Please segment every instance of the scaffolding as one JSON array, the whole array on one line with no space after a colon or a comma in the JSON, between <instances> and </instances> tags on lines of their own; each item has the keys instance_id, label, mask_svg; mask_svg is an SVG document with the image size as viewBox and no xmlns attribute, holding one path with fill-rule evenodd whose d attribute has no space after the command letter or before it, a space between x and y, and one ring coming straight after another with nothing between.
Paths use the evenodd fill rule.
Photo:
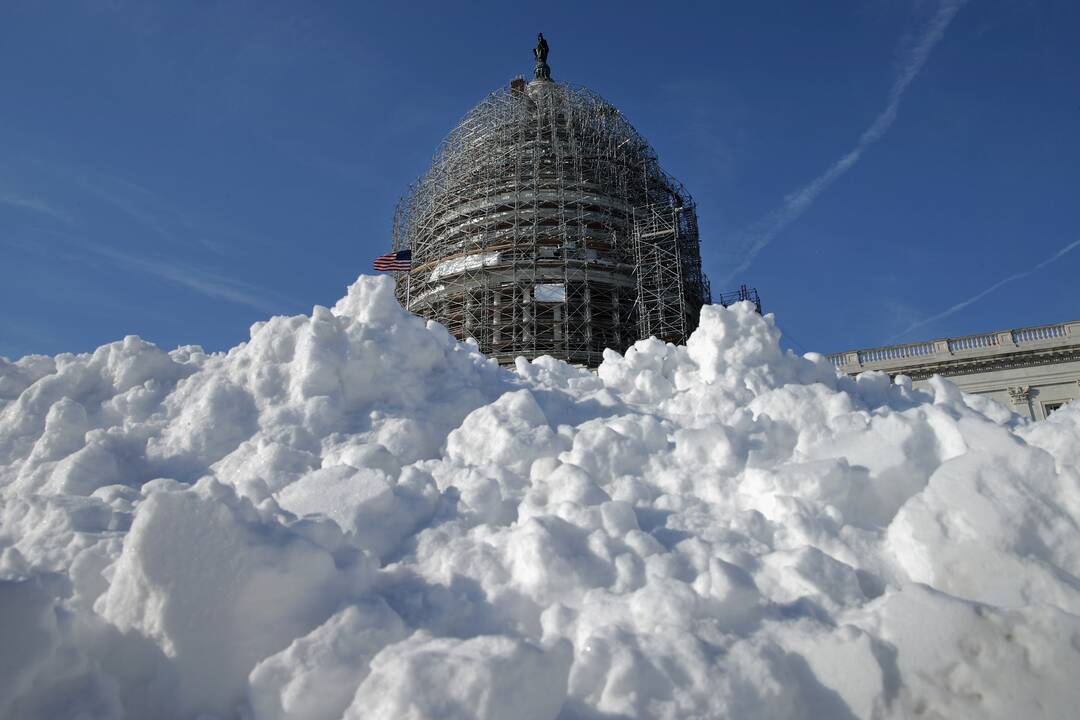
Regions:
<instances>
[{"instance_id":1,"label":"scaffolding","mask_svg":"<svg viewBox=\"0 0 1080 720\"><path fill-rule=\"evenodd\" d=\"M605 347L623 351L638 339L652 335L671 342L683 342L695 328L701 305L710 302L709 283L702 272L695 206L687 191L660 168L655 152L615 107L585 88L543 79L519 80L483 99L442 142L429 171L412 186L394 212L393 247L412 250L413 269L398 276L398 297L413 313L438 321L459 339L474 338L482 351L507 364L520 355L530 358L548 354L584 366L598 366Z\"/></svg>"}]
</instances>

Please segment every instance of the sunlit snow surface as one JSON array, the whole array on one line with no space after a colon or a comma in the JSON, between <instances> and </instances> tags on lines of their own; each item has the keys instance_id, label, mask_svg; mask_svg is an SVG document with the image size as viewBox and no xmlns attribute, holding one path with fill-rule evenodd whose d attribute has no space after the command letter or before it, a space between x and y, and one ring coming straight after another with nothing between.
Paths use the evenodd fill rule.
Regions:
<instances>
[{"instance_id":1,"label":"sunlit snow surface","mask_svg":"<svg viewBox=\"0 0 1080 720\"><path fill-rule=\"evenodd\" d=\"M1064 409L1033 425L942 380L923 392L879 374L841 379L821 356L798 357L778 350L779 330L747 306L704 308L701 326L685 348L643 341L623 357L611 352L597 374L545 359L506 370L397 306L389 280L364 277L332 310L316 308L312 317L279 317L253 327L250 341L220 356L190 346L167 353L133 336L87 354L0 361L0 716L7 718L639 718L1073 718L1080 706L1080 406Z\"/></svg>"}]
</instances>

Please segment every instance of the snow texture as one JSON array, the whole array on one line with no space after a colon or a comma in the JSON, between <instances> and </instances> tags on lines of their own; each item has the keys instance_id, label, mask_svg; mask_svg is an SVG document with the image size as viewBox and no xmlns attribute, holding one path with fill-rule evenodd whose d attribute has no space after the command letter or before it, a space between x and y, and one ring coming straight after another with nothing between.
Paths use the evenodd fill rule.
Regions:
<instances>
[{"instance_id":1,"label":"snow texture","mask_svg":"<svg viewBox=\"0 0 1080 720\"><path fill-rule=\"evenodd\" d=\"M684 348L646 339L591 373L545 357L507 370L398 306L389 279L362 277L336 306L254 325L249 341L221 355L186 346L168 353L134 336L85 354L0 361L0 716L7 718L214 718L330 720L340 718L496 718L610 720L630 718L1055 718L1074 716L1080 693L1080 403L1034 424L936 378L925 391L878 373L843 378L821 355L782 353L774 321L745 305L703 308L700 327Z\"/></svg>"}]
</instances>

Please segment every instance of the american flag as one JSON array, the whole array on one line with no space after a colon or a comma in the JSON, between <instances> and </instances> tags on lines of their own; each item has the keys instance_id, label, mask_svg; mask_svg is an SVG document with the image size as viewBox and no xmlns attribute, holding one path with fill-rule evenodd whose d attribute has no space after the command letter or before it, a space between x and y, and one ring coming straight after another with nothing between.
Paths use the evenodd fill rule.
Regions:
<instances>
[{"instance_id":1,"label":"american flag","mask_svg":"<svg viewBox=\"0 0 1080 720\"><path fill-rule=\"evenodd\" d=\"M412 265L411 250L406 249L381 255L374 260L373 265L374 270L381 272L392 271L406 271L410 269Z\"/></svg>"}]
</instances>

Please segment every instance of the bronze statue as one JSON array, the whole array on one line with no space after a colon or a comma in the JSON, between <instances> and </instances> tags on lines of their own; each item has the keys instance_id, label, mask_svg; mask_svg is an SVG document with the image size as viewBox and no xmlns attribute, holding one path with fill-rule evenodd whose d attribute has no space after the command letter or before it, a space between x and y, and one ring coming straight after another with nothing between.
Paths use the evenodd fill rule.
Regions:
<instances>
[{"instance_id":1,"label":"bronze statue","mask_svg":"<svg viewBox=\"0 0 1080 720\"><path fill-rule=\"evenodd\" d=\"M547 64L547 60L549 49L548 44L544 38L543 34L539 33L536 47L533 50L536 61L534 72L535 79L550 80L550 68Z\"/></svg>"},{"instance_id":2,"label":"bronze statue","mask_svg":"<svg viewBox=\"0 0 1080 720\"><path fill-rule=\"evenodd\" d=\"M538 63L546 63L547 57L548 57L549 47L542 33L538 33L538 38L537 45L534 49L534 55Z\"/></svg>"}]
</instances>

